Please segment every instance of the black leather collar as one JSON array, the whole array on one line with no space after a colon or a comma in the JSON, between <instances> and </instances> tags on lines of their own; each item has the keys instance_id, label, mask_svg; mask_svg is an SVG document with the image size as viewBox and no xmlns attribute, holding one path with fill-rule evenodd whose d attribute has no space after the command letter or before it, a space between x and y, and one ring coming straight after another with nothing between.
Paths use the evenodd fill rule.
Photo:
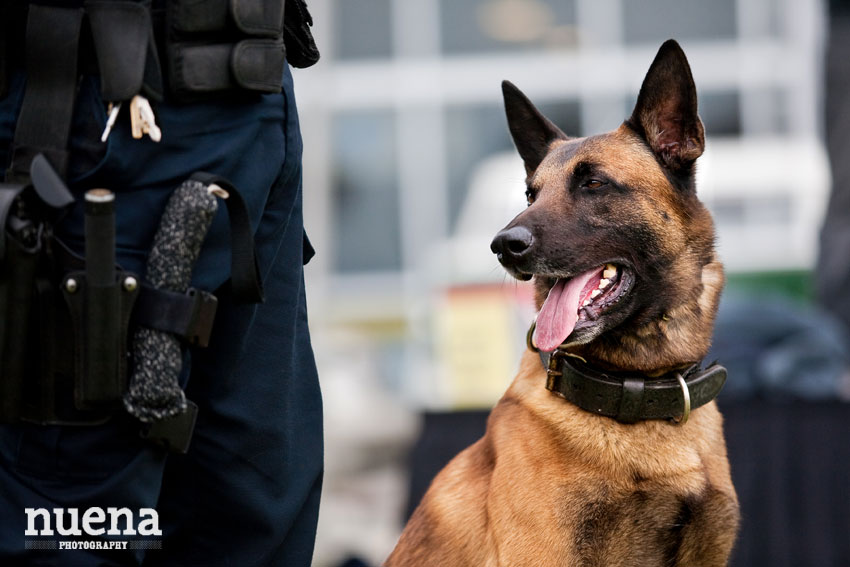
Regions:
<instances>
[{"instance_id":1,"label":"black leather collar","mask_svg":"<svg viewBox=\"0 0 850 567\"><path fill-rule=\"evenodd\" d=\"M655 377L651 377L638 373L612 372L598 370L561 350L550 353L540 352L540 356L547 373L547 389L585 410L595 414L610 417L627 424L650 419L669 419L682 423L686 421L691 410L707 404L717 396L725 383L727 373L724 367L714 363L702 370L699 362L684 370Z\"/></svg>"}]
</instances>

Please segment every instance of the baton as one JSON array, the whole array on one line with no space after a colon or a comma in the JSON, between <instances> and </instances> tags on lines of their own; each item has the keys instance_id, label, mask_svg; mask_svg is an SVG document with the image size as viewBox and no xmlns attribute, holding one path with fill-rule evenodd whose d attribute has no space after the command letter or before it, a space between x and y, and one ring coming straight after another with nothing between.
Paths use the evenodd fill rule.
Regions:
<instances>
[{"instance_id":1,"label":"baton","mask_svg":"<svg viewBox=\"0 0 850 567\"><path fill-rule=\"evenodd\" d=\"M116 283L115 258L115 230L114 193L105 189L91 189L85 195L85 307L85 357L84 374L76 389L77 405L82 408L89 408L112 403L121 398L124 386L119 370L120 356L120 291Z\"/></svg>"},{"instance_id":2,"label":"baton","mask_svg":"<svg viewBox=\"0 0 850 567\"><path fill-rule=\"evenodd\" d=\"M214 183L208 186L196 180L191 179L182 183L170 197L157 230L147 264L146 279L156 288L182 293L188 289L193 268L199 255L202 243L217 209L216 195L227 195ZM143 422L152 422L180 414L186 410L187 402L178 380L182 365L182 353L180 341L174 334L139 326L135 332L132 347L134 368L129 388L124 397L125 409Z\"/></svg>"}]
</instances>

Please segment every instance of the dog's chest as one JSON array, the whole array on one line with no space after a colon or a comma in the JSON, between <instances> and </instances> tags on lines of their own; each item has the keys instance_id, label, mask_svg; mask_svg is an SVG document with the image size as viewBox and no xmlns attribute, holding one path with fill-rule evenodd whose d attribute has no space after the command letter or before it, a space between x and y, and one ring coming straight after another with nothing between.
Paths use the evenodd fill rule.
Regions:
<instances>
[{"instance_id":1,"label":"dog's chest","mask_svg":"<svg viewBox=\"0 0 850 567\"><path fill-rule=\"evenodd\" d=\"M565 543L571 548L578 565L603 565L610 566L623 565L662 566L675 565L677 555L682 543L683 528L691 524L701 505L701 495L678 496L666 491L640 490L618 494L601 485L567 491L560 506L566 524L572 527L570 536Z\"/></svg>"}]
</instances>

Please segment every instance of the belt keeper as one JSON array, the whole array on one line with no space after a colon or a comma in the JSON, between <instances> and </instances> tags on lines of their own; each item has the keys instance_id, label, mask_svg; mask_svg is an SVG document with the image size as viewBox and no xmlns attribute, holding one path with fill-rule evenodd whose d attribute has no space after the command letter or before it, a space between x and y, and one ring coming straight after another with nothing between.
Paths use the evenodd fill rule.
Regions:
<instances>
[{"instance_id":1,"label":"belt keeper","mask_svg":"<svg viewBox=\"0 0 850 567\"><path fill-rule=\"evenodd\" d=\"M622 396L618 413L616 418L618 422L629 424L637 422L644 404L645 386L645 380L639 377L629 376L623 380Z\"/></svg>"},{"instance_id":2,"label":"belt keeper","mask_svg":"<svg viewBox=\"0 0 850 567\"><path fill-rule=\"evenodd\" d=\"M195 301L190 325L186 332L186 337L190 344L196 345L202 347L208 346L210 336L214 321L217 308L217 299L213 294L190 287L186 294Z\"/></svg>"}]
</instances>

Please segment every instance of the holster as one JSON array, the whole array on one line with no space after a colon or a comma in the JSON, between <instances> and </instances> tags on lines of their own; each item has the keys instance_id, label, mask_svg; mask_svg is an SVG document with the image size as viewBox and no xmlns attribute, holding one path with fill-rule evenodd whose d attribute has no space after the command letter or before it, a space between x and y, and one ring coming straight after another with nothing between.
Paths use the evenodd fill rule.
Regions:
<instances>
[{"instance_id":1,"label":"holster","mask_svg":"<svg viewBox=\"0 0 850 567\"><path fill-rule=\"evenodd\" d=\"M0 185L0 281L0 420L10 423L22 419L40 423L97 422L105 417L76 413L72 401L76 378L74 370L74 335L70 322L70 314L58 286L65 264L75 257L53 236L52 223L74 200L43 155L37 155L32 164L34 183Z\"/></svg>"},{"instance_id":2,"label":"holster","mask_svg":"<svg viewBox=\"0 0 850 567\"><path fill-rule=\"evenodd\" d=\"M26 421L41 424L86 425L105 422L119 411L133 363L128 354L128 338L139 325L178 336L188 345L207 346L217 305L214 295L190 287L185 294L159 290L142 282L140 276L110 265L110 281L96 281L87 263L98 258L87 250L88 259L74 253L54 234L53 227L73 199L43 155L33 160L32 185L0 184L0 226L5 227L0 238L0 422ZM108 240L109 236L96 226L88 236Z\"/></svg>"},{"instance_id":3,"label":"holster","mask_svg":"<svg viewBox=\"0 0 850 567\"><path fill-rule=\"evenodd\" d=\"M163 91L157 47L157 27L151 17L149 0L86 0L85 9L36 4L25 4L26 87L13 141L11 165L0 188L0 421L71 425L99 424L119 412L134 361L128 356L128 338L137 326L175 335L187 345L207 346L217 303L213 294L190 288L184 294L154 288L114 263L114 227L87 210L86 257L78 256L57 237L53 230L74 200L63 181L68 165L68 142L77 90L80 37L87 17L99 66L104 99L119 102L143 91L155 98ZM218 89L240 88L263 92L279 91L283 62L282 32L283 0L177 1L167 4L179 12L166 34L175 40L180 72L176 75L178 91L191 95L206 92L209 84ZM202 183L215 183L227 189L232 246L231 293L234 302L261 302L262 294L249 215L237 189L215 176L199 173ZM191 402L184 413L152 424L140 434L182 452L188 446L196 409ZM4 86L4 75L6 35L0 33L0 91ZM0 19L0 30L25 23ZM214 58L208 49L230 53L226 58ZM0 16L8 12L6 3L0 3Z\"/></svg>"},{"instance_id":4,"label":"holster","mask_svg":"<svg viewBox=\"0 0 850 567\"><path fill-rule=\"evenodd\" d=\"M0 419L7 421L17 420L22 410L24 382L21 378L33 353L28 352L27 345L31 343L30 314L35 285L35 277L40 251L40 238L28 245L20 241L18 234L8 234L5 229L0 235L0 319L3 323L0 327ZM0 222L4 228L12 207L23 187L3 184L0 188Z\"/></svg>"}]
</instances>

